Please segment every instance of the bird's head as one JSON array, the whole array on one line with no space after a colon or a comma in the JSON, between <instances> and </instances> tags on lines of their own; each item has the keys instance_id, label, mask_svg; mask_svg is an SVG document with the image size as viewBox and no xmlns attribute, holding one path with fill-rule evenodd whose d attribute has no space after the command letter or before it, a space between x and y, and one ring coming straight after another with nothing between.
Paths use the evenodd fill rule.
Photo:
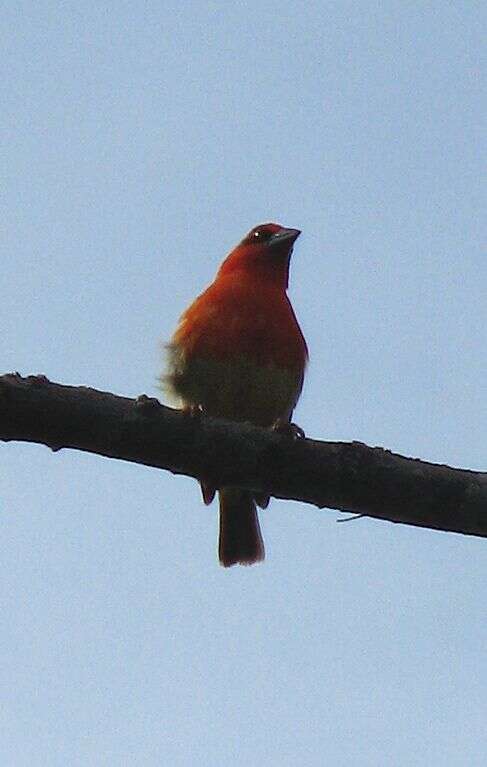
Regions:
<instances>
[{"instance_id":1,"label":"bird's head","mask_svg":"<svg viewBox=\"0 0 487 767\"><path fill-rule=\"evenodd\" d=\"M254 227L231 252L221 266L218 275L220 276L239 271L257 279L264 279L268 282L287 288L288 282L289 263L294 244L301 232L297 229L287 228L275 223L266 223Z\"/></svg>"}]
</instances>

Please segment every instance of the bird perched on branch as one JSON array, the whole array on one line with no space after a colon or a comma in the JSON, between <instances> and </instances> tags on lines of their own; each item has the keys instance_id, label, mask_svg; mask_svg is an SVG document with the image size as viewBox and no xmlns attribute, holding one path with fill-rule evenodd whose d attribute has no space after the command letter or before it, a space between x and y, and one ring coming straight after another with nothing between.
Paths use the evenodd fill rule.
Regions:
<instances>
[{"instance_id":1,"label":"bird perched on branch","mask_svg":"<svg viewBox=\"0 0 487 767\"><path fill-rule=\"evenodd\" d=\"M209 415L292 431L291 416L301 392L308 354L306 344L287 295L290 256L300 231L268 222L253 228L223 261L214 281L184 312L168 348L169 355L168 374L162 378L167 390L190 412L202 411ZM249 565L264 559L264 547L255 504L265 508L269 499L264 495L233 487L215 488L201 481L203 500L209 505L218 489L220 507L219 560L226 567L236 564Z\"/></svg>"}]
</instances>

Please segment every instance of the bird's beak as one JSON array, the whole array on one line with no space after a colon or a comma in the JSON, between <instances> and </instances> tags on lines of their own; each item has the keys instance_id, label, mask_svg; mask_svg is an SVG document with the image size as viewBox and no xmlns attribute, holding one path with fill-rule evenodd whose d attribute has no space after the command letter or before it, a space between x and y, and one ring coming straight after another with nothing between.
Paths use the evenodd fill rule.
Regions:
<instances>
[{"instance_id":1,"label":"bird's beak","mask_svg":"<svg viewBox=\"0 0 487 767\"><path fill-rule=\"evenodd\" d=\"M301 233L301 231L297 229L287 228L282 227L277 233L273 235L268 244L272 247L286 243L290 246L292 246Z\"/></svg>"}]
</instances>

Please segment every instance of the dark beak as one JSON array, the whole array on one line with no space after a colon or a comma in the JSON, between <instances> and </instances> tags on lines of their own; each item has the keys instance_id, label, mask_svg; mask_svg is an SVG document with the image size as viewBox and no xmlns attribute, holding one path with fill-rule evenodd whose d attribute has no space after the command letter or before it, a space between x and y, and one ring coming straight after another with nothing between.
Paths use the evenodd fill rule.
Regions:
<instances>
[{"instance_id":1,"label":"dark beak","mask_svg":"<svg viewBox=\"0 0 487 767\"><path fill-rule=\"evenodd\" d=\"M268 244L272 247L281 245L286 244L290 247L292 246L301 233L301 231L297 229L285 228L281 228L277 233L273 235Z\"/></svg>"}]
</instances>

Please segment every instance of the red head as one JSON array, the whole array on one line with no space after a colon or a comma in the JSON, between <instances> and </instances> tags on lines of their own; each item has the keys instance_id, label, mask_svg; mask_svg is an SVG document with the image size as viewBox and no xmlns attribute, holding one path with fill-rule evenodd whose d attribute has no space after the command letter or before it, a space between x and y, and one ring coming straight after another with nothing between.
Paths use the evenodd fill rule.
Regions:
<instances>
[{"instance_id":1,"label":"red head","mask_svg":"<svg viewBox=\"0 0 487 767\"><path fill-rule=\"evenodd\" d=\"M229 255L223 263L218 273L218 277L234 272L240 271L253 278L277 285L286 289L288 282L289 263L294 244L301 232L297 229L286 228L274 223L267 223L254 227Z\"/></svg>"}]
</instances>

